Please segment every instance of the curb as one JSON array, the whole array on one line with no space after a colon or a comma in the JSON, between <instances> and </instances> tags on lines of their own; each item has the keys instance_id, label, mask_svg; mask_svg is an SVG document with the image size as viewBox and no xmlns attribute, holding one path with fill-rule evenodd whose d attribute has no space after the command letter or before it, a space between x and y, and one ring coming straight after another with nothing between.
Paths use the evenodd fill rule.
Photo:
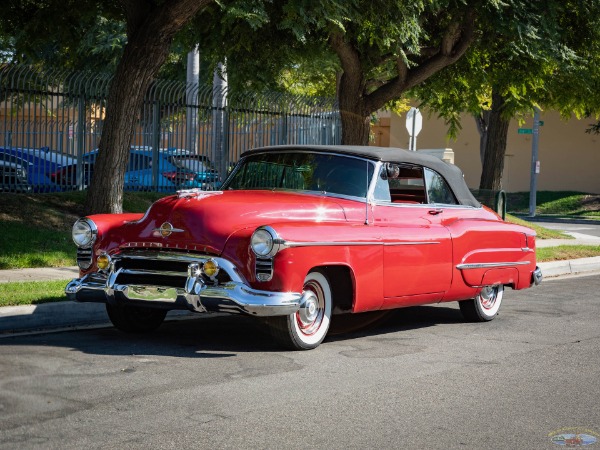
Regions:
<instances>
[{"instance_id":1,"label":"curb","mask_svg":"<svg viewBox=\"0 0 600 450\"><path fill-rule=\"evenodd\" d=\"M575 224L584 224L595 225L600 226L600 221L595 219L575 218L564 217L536 216L532 217L525 214L513 214L514 216L529 222L537 222L541 223L548 222L558 223Z\"/></svg>"},{"instance_id":2,"label":"curb","mask_svg":"<svg viewBox=\"0 0 600 450\"><path fill-rule=\"evenodd\" d=\"M111 326L104 304L98 303L79 303L71 301L60 302L35 305L0 307L0 338L13 336L20 333L42 333L94 326ZM545 278L557 277L585 272L600 271L600 257L592 257L572 260L544 262L538 264ZM186 311L170 311L167 316L167 320L176 320L187 318L214 317L214 314L198 314Z\"/></svg>"},{"instance_id":3,"label":"curb","mask_svg":"<svg viewBox=\"0 0 600 450\"><path fill-rule=\"evenodd\" d=\"M553 277L591 271L600 271L600 257L590 257L588 258L583 258L571 260L557 261L546 262L538 263L544 277Z\"/></svg>"}]
</instances>

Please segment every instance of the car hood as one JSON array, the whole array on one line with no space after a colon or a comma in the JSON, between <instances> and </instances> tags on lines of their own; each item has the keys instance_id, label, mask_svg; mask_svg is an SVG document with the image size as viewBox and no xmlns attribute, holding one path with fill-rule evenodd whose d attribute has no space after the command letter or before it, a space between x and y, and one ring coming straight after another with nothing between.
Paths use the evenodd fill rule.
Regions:
<instances>
[{"instance_id":1,"label":"car hood","mask_svg":"<svg viewBox=\"0 0 600 450\"><path fill-rule=\"evenodd\" d=\"M317 195L267 191L223 191L208 192L202 191L184 193L163 198L152 205L142 219L129 224L121 247L148 247L205 252L215 254L221 254L230 235L242 229L254 229L259 226L288 221L335 222L345 222L349 220L348 212L360 208L358 202Z\"/></svg>"}]
</instances>

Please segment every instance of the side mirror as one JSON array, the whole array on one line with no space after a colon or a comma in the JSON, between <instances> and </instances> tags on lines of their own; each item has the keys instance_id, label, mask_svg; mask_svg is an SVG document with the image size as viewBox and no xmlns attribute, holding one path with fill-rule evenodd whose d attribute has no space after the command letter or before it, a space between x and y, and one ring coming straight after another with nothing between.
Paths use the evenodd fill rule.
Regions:
<instances>
[{"instance_id":1,"label":"side mirror","mask_svg":"<svg viewBox=\"0 0 600 450\"><path fill-rule=\"evenodd\" d=\"M385 167L386 171L387 178L390 179L395 179L399 178L400 174L400 169L399 165L391 163L386 163Z\"/></svg>"}]
</instances>

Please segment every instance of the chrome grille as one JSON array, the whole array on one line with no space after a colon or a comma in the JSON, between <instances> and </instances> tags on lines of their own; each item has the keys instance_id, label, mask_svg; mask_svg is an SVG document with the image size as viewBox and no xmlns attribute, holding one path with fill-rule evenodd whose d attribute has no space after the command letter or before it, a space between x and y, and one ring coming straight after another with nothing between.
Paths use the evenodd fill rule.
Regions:
<instances>
[{"instance_id":1,"label":"chrome grille","mask_svg":"<svg viewBox=\"0 0 600 450\"><path fill-rule=\"evenodd\" d=\"M268 281L272 279L273 273L273 258L260 258L256 257L256 277L258 281Z\"/></svg>"},{"instance_id":2,"label":"chrome grille","mask_svg":"<svg viewBox=\"0 0 600 450\"><path fill-rule=\"evenodd\" d=\"M118 274L115 283L126 285L139 285L183 288L189 275L188 268L190 264L203 264L210 256L198 255L166 253L139 250L131 253L122 253L114 258L112 271ZM218 275L216 283L224 283L230 281L228 274L222 270ZM205 283L215 285L215 281L205 278Z\"/></svg>"},{"instance_id":3,"label":"chrome grille","mask_svg":"<svg viewBox=\"0 0 600 450\"><path fill-rule=\"evenodd\" d=\"M92 264L93 251L92 248L77 248L77 256L76 254L77 261L77 265L82 269L88 269Z\"/></svg>"}]
</instances>

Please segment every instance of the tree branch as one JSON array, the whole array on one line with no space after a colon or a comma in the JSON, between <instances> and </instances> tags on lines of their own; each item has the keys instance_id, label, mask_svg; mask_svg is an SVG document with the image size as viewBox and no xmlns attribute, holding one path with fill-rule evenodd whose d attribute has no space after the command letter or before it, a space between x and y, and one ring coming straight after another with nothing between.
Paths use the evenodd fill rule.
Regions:
<instances>
[{"instance_id":1,"label":"tree branch","mask_svg":"<svg viewBox=\"0 0 600 450\"><path fill-rule=\"evenodd\" d=\"M427 57L416 67L409 69L400 57L397 61L398 75L367 96L365 104L370 113L383 107L388 101L401 96L403 92L421 83L445 67L457 61L467 50L475 38L475 22L476 14L475 10L468 10L461 21L451 23L444 34L437 52L433 53L429 47L425 53Z\"/></svg>"}]
</instances>

